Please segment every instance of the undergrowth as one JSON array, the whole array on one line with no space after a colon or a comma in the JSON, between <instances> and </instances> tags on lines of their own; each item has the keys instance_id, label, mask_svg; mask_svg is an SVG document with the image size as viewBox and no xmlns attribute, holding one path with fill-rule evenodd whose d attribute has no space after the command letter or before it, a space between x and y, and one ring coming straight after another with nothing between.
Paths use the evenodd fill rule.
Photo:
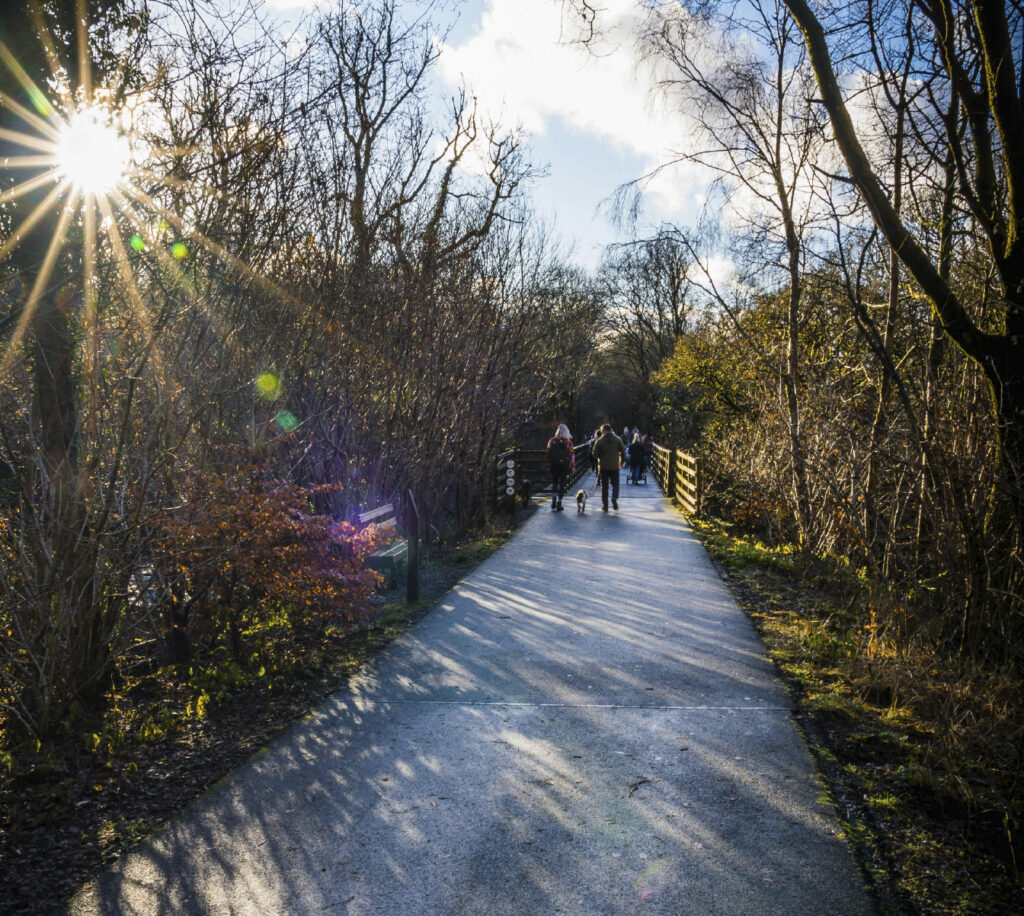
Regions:
<instances>
[{"instance_id":1,"label":"undergrowth","mask_svg":"<svg viewBox=\"0 0 1024 916\"><path fill-rule=\"evenodd\" d=\"M370 620L353 625L342 616L318 618L316 625L296 626L287 613L255 613L239 631L246 651L239 657L221 644L198 654L186 665L137 664L119 672L108 689L102 709L80 711L67 725L65 740L48 744L5 744L0 722L0 876L0 910L47 912L56 908L92 873L111 863L332 692L390 642L423 616L451 586L508 539L513 529L498 522L449 546L435 546L424 550L419 603L406 605L403 588L375 596Z\"/></svg>"}]
</instances>

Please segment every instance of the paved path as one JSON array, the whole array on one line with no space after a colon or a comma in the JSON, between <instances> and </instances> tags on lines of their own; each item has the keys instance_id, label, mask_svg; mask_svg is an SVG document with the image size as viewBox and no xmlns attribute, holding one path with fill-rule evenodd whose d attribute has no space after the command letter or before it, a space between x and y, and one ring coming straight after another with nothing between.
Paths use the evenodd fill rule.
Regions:
<instances>
[{"instance_id":1,"label":"paved path","mask_svg":"<svg viewBox=\"0 0 1024 916\"><path fill-rule=\"evenodd\" d=\"M351 685L223 783L74 902L74 913L445 914L730 914L864 914L872 912L850 853L842 841L790 715L790 706L753 631L682 520L651 485L622 488L619 513L601 513L598 498L584 516L541 509L509 544L479 567Z\"/></svg>"}]
</instances>

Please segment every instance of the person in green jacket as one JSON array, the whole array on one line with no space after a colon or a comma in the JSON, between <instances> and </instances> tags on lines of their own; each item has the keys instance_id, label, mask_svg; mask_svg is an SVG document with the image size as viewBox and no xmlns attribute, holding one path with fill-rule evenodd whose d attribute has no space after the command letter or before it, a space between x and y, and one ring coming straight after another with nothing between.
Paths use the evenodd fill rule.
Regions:
<instances>
[{"instance_id":1,"label":"person in green jacket","mask_svg":"<svg viewBox=\"0 0 1024 916\"><path fill-rule=\"evenodd\" d=\"M625 460L625 448L623 442L612 430L610 424L605 423L601 428L603 435L592 445L592 456L598 460L602 497L602 511L608 511L609 484L612 491L612 508L618 509L617 501L620 483L619 470Z\"/></svg>"}]
</instances>

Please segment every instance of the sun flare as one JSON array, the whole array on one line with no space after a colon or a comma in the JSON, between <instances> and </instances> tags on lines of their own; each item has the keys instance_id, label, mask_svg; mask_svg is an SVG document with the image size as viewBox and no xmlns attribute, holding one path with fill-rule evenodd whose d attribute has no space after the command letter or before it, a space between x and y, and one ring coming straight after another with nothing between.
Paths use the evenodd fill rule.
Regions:
<instances>
[{"instance_id":1,"label":"sun flare","mask_svg":"<svg viewBox=\"0 0 1024 916\"><path fill-rule=\"evenodd\" d=\"M95 107L76 112L61 130L57 145L56 160L58 168L80 192L94 195L105 194L117 188L125 178L131 158L131 151L126 137L119 132L109 113Z\"/></svg>"}]
</instances>

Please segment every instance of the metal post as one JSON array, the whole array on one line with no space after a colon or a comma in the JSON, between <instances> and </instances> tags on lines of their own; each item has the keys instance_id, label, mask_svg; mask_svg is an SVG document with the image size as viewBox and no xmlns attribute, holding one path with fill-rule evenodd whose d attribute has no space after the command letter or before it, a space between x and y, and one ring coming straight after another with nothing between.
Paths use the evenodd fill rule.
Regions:
<instances>
[{"instance_id":1,"label":"metal post","mask_svg":"<svg viewBox=\"0 0 1024 916\"><path fill-rule=\"evenodd\" d=\"M409 506L408 510L407 573L406 579L407 603L412 604L419 600L419 551L420 541L419 537L420 523L420 518L414 495L410 488L407 492Z\"/></svg>"}]
</instances>

